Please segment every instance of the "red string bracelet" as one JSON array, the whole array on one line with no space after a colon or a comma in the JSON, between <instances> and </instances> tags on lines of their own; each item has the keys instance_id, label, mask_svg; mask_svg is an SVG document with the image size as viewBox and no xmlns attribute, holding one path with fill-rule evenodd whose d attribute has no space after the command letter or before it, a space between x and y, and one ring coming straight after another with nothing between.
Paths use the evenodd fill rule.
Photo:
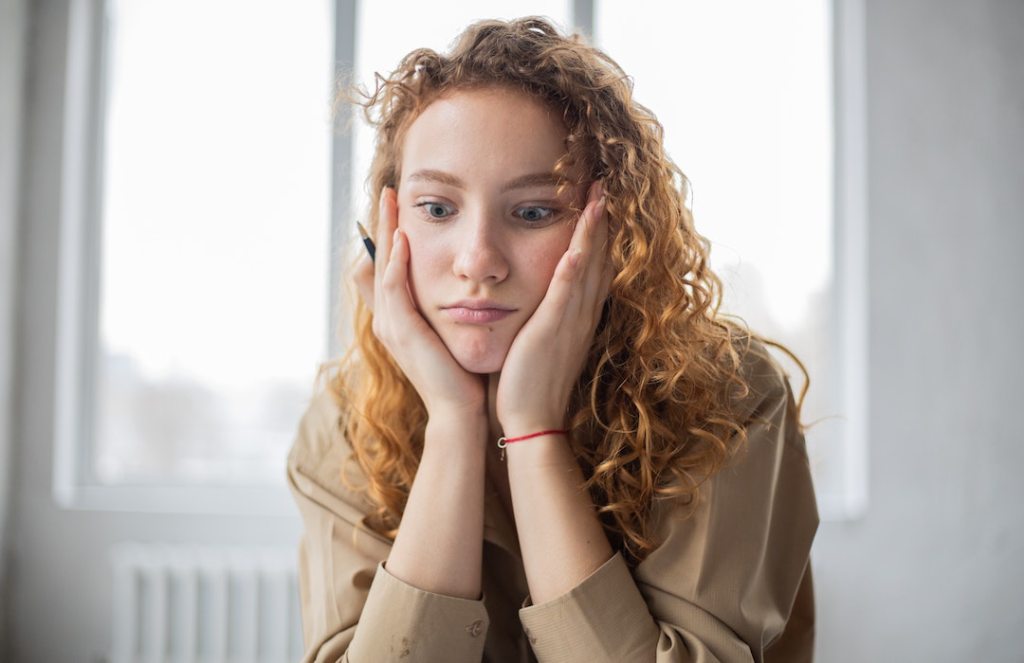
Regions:
<instances>
[{"instance_id":1,"label":"red string bracelet","mask_svg":"<svg viewBox=\"0 0 1024 663\"><path fill-rule=\"evenodd\" d=\"M500 461L504 461L505 457L505 448L508 444L544 435L559 434L568 435L570 430L565 430L551 429L517 437L500 437L497 442L497 446L501 449Z\"/></svg>"}]
</instances>

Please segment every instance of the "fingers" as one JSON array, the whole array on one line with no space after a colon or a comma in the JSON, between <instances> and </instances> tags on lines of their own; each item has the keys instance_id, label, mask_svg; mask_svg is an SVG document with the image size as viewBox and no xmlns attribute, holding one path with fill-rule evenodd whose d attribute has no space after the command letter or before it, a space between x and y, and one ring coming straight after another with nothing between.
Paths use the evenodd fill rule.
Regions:
<instances>
[{"instance_id":1,"label":"fingers","mask_svg":"<svg viewBox=\"0 0 1024 663\"><path fill-rule=\"evenodd\" d=\"M389 296L396 296L400 292L405 293L405 288L407 276L407 266L408 246L407 241L402 232L396 228L392 235L391 244L391 254L387 263L384 267L384 272L382 282L383 288L388 291Z\"/></svg>"},{"instance_id":2,"label":"fingers","mask_svg":"<svg viewBox=\"0 0 1024 663\"><path fill-rule=\"evenodd\" d=\"M382 219L382 225L387 225L393 229L389 237L382 239L388 247L387 262L378 264L377 271L380 275L380 280L376 287L375 325L380 331L379 336L388 344L399 343L407 336L406 332L414 328L423 331L427 329L426 323L415 306L409 284L409 270L410 250L407 235L398 227L394 202L394 191L389 189L383 210L385 215Z\"/></svg>"},{"instance_id":3,"label":"fingers","mask_svg":"<svg viewBox=\"0 0 1024 663\"><path fill-rule=\"evenodd\" d=\"M584 268L588 255L589 238L592 233L596 212L601 193L601 181L594 181L588 190L588 196L587 203L577 222L563 261L566 265L561 275L567 280L575 279Z\"/></svg>"},{"instance_id":4,"label":"fingers","mask_svg":"<svg viewBox=\"0 0 1024 663\"><path fill-rule=\"evenodd\" d=\"M589 192L587 206L578 224L571 244L576 245L581 251L578 264L587 266L588 271L591 264L590 257L595 253L594 248L599 250L604 248L607 238L606 234L599 239L599 245L594 247L594 239L605 220L604 215L605 201L602 181L598 180L591 185Z\"/></svg>"},{"instance_id":5,"label":"fingers","mask_svg":"<svg viewBox=\"0 0 1024 663\"><path fill-rule=\"evenodd\" d=\"M397 226L397 211L394 196L394 190L386 186L381 192L378 211L378 220L376 232L375 267L375 292L379 292L386 268L390 261L394 233Z\"/></svg>"},{"instance_id":6,"label":"fingers","mask_svg":"<svg viewBox=\"0 0 1024 663\"><path fill-rule=\"evenodd\" d=\"M572 269L571 279L575 282L580 295L576 299L580 310L593 308L587 304L599 296L606 271L608 240L608 225L605 213L606 199L602 181L598 180L591 185L588 197L588 203L578 223L570 243L569 253L571 257Z\"/></svg>"},{"instance_id":7,"label":"fingers","mask_svg":"<svg viewBox=\"0 0 1024 663\"><path fill-rule=\"evenodd\" d=\"M590 311L593 307L590 303L596 294L600 279L599 274L595 274L595 264L603 264L607 241L607 224L604 219L603 185L599 180L590 186L587 204L577 222L568 247L555 271L547 294L543 303L554 319L568 322L577 320L583 312ZM599 242L601 251L592 249L595 234L601 234L603 228L604 238Z\"/></svg>"},{"instance_id":8,"label":"fingers","mask_svg":"<svg viewBox=\"0 0 1024 663\"><path fill-rule=\"evenodd\" d=\"M353 275L357 290L365 305L373 312L376 308L376 295L381 289L381 284L392 250L392 240L394 229L397 225L397 215L393 189L386 187L380 193L375 242L375 258L371 259L368 255L362 255L359 259Z\"/></svg>"},{"instance_id":9,"label":"fingers","mask_svg":"<svg viewBox=\"0 0 1024 663\"><path fill-rule=\"evenodd\" d=\"M609 226L606 212L607 198L604 192L603 182L595 182L595 187L599 185L598 200L592 210L583 240L584 250L581 257L585 259L585 270L581 276L584 292L582 303L585 307L588 302L594 302L593 310L599 315L604 301L610 291L610 285L614 272L609 253Z\"/></svg>"},{"instance_id":10,"label":"fingers","mask_svg":"<svg viewBox=\"0 0 1024 663\"><path fill-rule=\"evenodd\" d=\"M369 255L364 252L358 260L353 276L357 289L358 293L364 304L372 312L374 308L374 294L375 266Z\"/></svg>"},{"instance_id":11,"label":"fingers","mask_svg":"<svg viewBox=\"0 0 1024 663\"><path fill-rule=\"evenodd\" d=\"M596 320L600 318L604 305L610 293L611 284L614 279L615 272L609 256L606 260L596 297L594 299L594 309L593 314Z\"/></svg>"}]
</instances>

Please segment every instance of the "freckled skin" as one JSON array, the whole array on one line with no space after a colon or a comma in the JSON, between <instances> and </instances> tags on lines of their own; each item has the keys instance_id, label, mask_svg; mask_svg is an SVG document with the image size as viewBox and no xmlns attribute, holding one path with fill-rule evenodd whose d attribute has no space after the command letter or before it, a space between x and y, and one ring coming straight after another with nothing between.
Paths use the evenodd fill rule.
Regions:
<instances>
[{"instance_id":1,"label":"freckled skin","mask_svg":"<svg viewBox=\"0 0 1024 663\"><path fill-rule=\"evenodd\" d=\"M411 124L405 136L398 193L399 225L410 241L409 282L414 304L463 368L473 373L492 374L499 373L512 341L544 297L557 264L568 247L574 226L570 215L552 216L545 222L531 227L521 215L526 209L582 207L584 192L578 187L559 200L554 185L535 185L503 192L501 187L518 176L550 172L565 150L566 130L560 119L544 105L522 93L498 89L455 92L432 103ZM488 298L516 311L504 319L487 325L456 322L441 309L458 300ZM423 169L442 171L462 180L463 188L410 177ZM439 203L447 213L441 220L432 218L423 202Z\"/></svg>"}]
</instances>

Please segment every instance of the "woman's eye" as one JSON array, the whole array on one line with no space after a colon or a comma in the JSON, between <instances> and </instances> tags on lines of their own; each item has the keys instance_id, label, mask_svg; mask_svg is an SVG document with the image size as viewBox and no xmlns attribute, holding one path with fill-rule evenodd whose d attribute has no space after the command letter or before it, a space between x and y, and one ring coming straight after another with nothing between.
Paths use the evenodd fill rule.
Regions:
<instances>
[{"instance_id":1,"label":"woman's eye","mask_svg":"<svg viewBox=\"0 0 1024 663\"><path fill-rule=\"evenodd\" d=\"M539 206L530 206L521 208L516 213L525 221L532 224L540 223L547 220L555 214L554 208Z\"/></svg>"},{"instance_id":2,"label":"woman's eye","mask_svg":"<svg viewBox=\"0 0 1024 663\"><path fill-rule=\"evenodd\" d=\"M437 202L429 201L414 204L415 207L423 208L428 217L435 219L442 219L451 214L449 206Z\"/></svg>"}]
</instances>

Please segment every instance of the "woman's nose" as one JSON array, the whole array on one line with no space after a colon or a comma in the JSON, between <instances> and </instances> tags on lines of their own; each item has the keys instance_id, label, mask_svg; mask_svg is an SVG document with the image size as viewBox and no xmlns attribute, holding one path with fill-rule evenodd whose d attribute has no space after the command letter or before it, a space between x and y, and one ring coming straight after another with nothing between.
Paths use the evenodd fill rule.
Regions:
<instances>
[{"instance_id":1,"label":"woman's nose","mask_svg":"<svg viewBox=\"0 0 1024 663\"><path fill-rule=\"evenodd\" d=\"M465 236L460 238L453 265L453 270L456 276L476 282L492 281L501 283L508 275L509 266L504 254L504 246L495 228L486 220L464 225Z\"/></svg>"}]
</instances>

